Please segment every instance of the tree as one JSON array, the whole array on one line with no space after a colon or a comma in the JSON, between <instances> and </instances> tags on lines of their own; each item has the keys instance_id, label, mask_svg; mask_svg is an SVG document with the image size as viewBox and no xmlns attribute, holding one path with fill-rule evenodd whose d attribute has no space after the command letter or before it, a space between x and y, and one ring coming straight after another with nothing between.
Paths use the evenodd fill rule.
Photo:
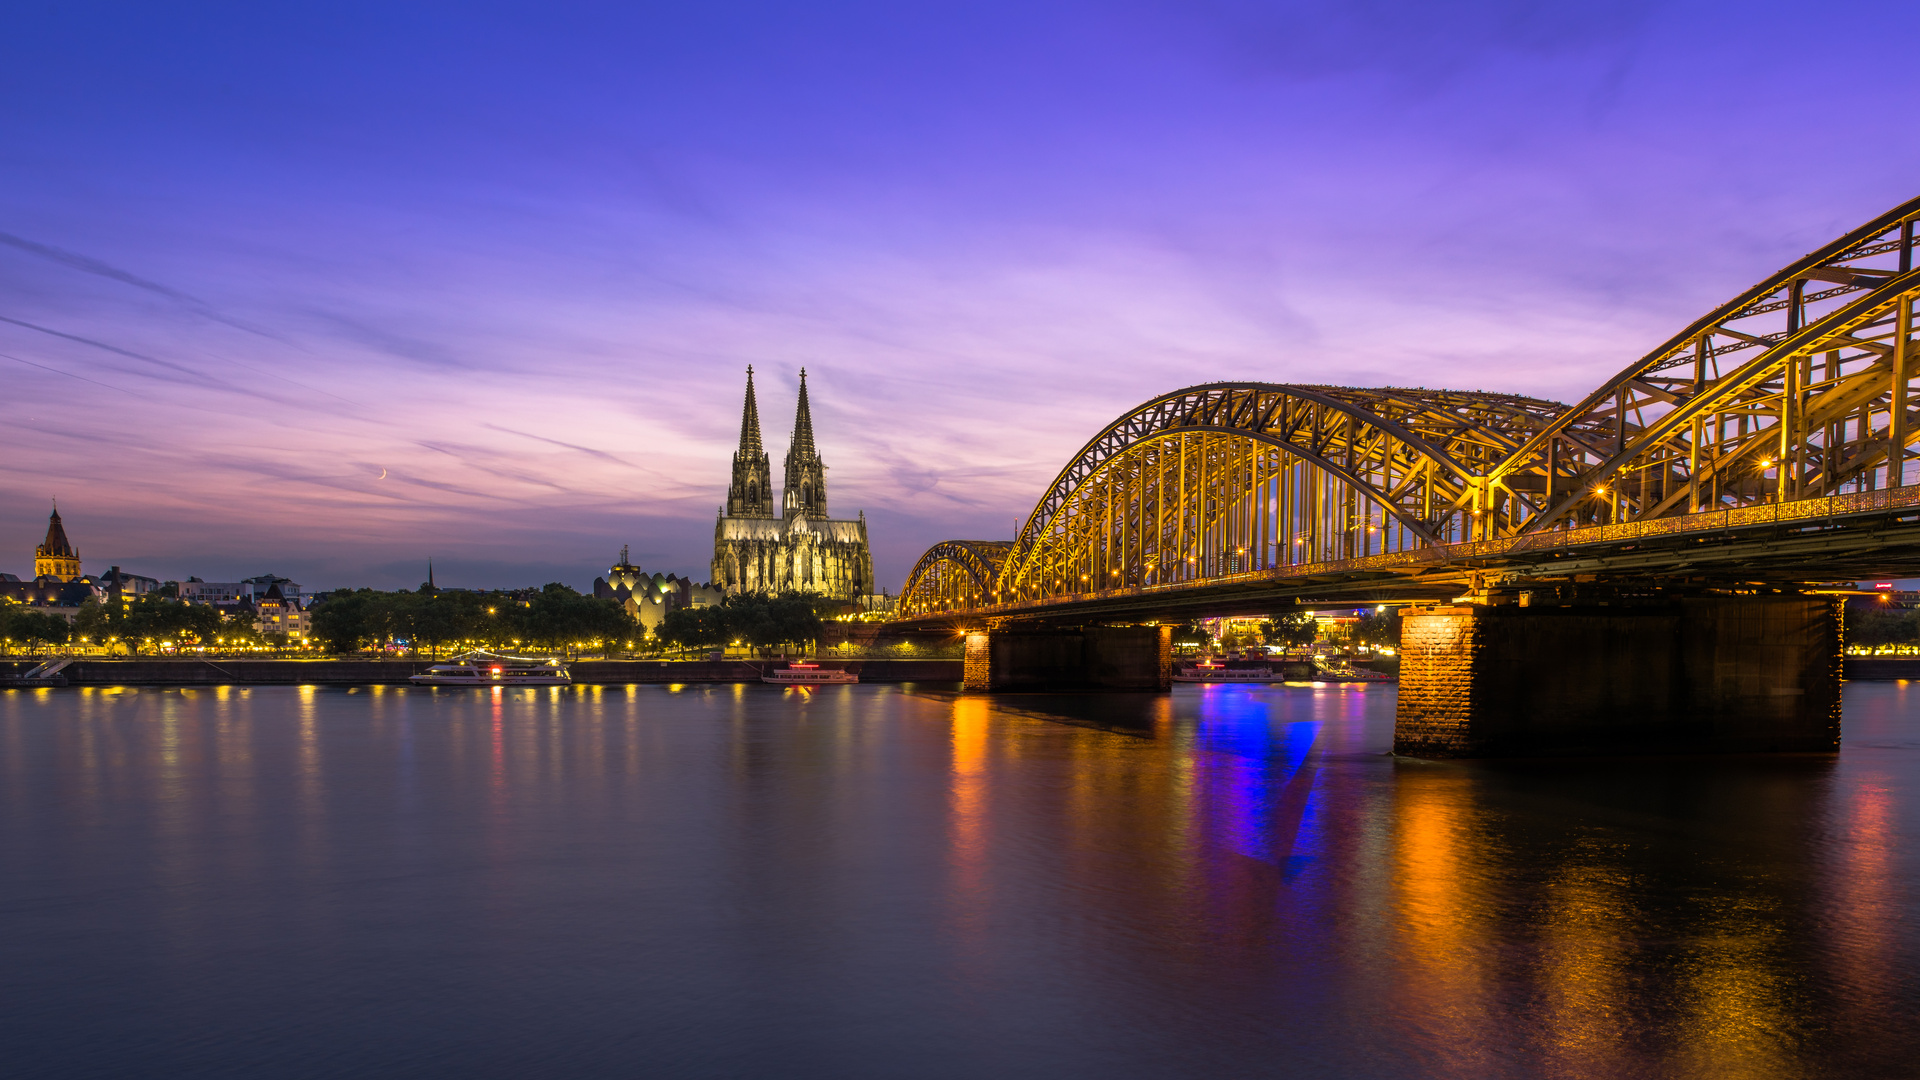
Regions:
<instances>
[{"instance_id":1,"label":"tree","mask_svg":"<svg viewBox=\"0 0 1920 1080\"><path fill-rule=\"evenodd\" d=\"M114 608L97 598L90 598L83 603L73 619L72 630L89 640L108 647L113 640L121 636L125 612Z\"/></svg>"},{"instance_id":2,"label":"tree","mask_svg":"<svg viewBox=\"0 0 1920 1080\"><path fill-rule=\"evenodd\" d=\"M1884 602L1871 600L1863 603L1849 603L1845 611L1844 632L1846 645L1868 647L1912 643L1920 639L1920 611L1896 608Z\"/></svg>"},{"instance_id":3,"label":"tree","mask_svg":"<svg viewBox=\"0 0 1920 1080\"><path fill-rule=\"evenodd\" d=\"M1390 607L1384 612L1372 612L1362 615L1354 627L1352 636L1355 643L1378 648L1399 648L1401 622L1398 608Z\"/></svg>"},{"instance_id":4,"label":"tree","mask_svg":"<svg viewBox=\"0 0 1920 1080\"><path fill-rule=\"evenodd\" d=\"M218 629L218 640L225 646L231 648L241 648L266 644L248 615L242 613L225 617Z\"/></svg>"},{"instance_id":5,"label":"tree","mask_svg":"<svg viewBox=\"0 0 1920 1080\"><path fill-rule=\"evenodd\" d=\"M624 647L636 630L636 624L619 603L610 599L584 596L562 583L549 583L520 607L508 609L513 613L510 622L516 624L521 641L537 648L569 654L574 650L597 644L604 653Z\"/></svg>"},{"instance_id":6,"label":"tree","mask_svg":"<svg viewBox=\"0 0 1920 1080\"><path fill-rule=\"evenodd\" d=\"M64 643L72 638L72 627L65 617L47 612L36 611L18 604L7 604L0 608L0 637L26 645L31 652L36 647Z\"/></svg>"},{"instance_id":7,"label":"tree","mask_svg":"<svg viewBox=\"0 0 1920 1080\"><path fill-rule=\"evenodd\" d=\"M1212 637L1195 623L1187 623L1174 629L1171 636L1171 643L1176 648L1206 648L1211 645Z\"/></svg>"},{"instance_id":8,"label":"tree","mask_svg":"<svg viewBox=\"0 0 1920 1080\"><path fill-rule=\"evenodd\" d=\"M339 589L315 601L311 611L311 630L329 652L342 653L358 651L374 633L372 622L376 594L370 589L351 590Z\"/></svg>"},{"instance_id":9,"label":"tree","mask_svg":"<svg viewBox=\"0 0 1920 1080\"><path fill-rule=\"evenodd\" d=\"M745 594L729 597L720 609L704 609L716 612L720 642L739 640L762 652L776 646L803 646L818 639L822 626L818 603L813 598L802 596L767 597L761 594Z\"/></svg>"},{"instance_id":10,"label":"tree","mask_svg":"<svg viewBox=\"0 0 1920 1080\"><path fill-rule=\"evenodd\" d=\"M1263 639L1266 643L1292 647L1302 647L1313 644L1318 633L1318 624L1312 612L1296 611L1273 616L1261 626Z\"/></svg>"}]
</instances>

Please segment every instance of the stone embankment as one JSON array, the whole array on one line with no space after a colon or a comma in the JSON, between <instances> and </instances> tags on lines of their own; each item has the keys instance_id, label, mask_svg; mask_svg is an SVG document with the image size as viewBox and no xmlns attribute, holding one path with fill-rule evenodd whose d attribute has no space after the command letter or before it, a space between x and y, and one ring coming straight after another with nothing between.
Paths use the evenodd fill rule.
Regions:
<instances>
[{"instance_id":1,"label":"stone embankment","mask_svg":"<svg viewBox=\"0 0 1920 1080\"><path fill-rule=\"evenodd\" d=\"M1844 659L1844 677L1850 680L1873 681L1884 681L1920 679L1920 658L1891 656L1851 656Z\"/></svg>"},{"instance_id":2,"label":"stone embankment","mask_svg":"<svg viewBox=\"0 0 1920 1080\"><path fill-rule=\"evenodd\" d=\"M337 685L402 684L429 666L429 662L363 659L204 660L172 659L77 660L64 671L69 686L144 685ZM783 661L664 661L582 660L569 665L575 684L684 683L757 682L764 670L785 665ZM961 659L877 659L821 662L823 667L848 669L870 683L924 682L957 684L961 678ZM31 668L36 661L0 662L0 673L19 673Z\"/></svg>"}]
</instances>

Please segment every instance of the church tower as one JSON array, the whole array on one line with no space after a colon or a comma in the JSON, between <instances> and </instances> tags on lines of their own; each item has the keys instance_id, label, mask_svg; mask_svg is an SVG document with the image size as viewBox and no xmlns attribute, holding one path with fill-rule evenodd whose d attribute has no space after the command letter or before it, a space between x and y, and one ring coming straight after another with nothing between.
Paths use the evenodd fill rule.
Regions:
<instances>
[{"instance_id":1,"label":"church tower","mask_svg":"<svg viewBox=\"0 0 1920 1080\"><path fill-rule=\"evenodd\" d=\"M852 521L828 520L825 467L816 444L804 369L801 378L792 442L785 460L783 503L775 504L771 493L769 459L763 445L750 368L740 447L734 456L732 485L715 525L712 583L727 594L808 595L839 601L854 601L872 592L872 565L864 516Z\"/></svg>"},{"instance_id":2,"label":"church tower","mask_svg":"<svg viewBox=\"0 0 1920 1080\"><path fill-rule=\"evenodd\" d=\"M749 365L739 448L733 458L732 482L728 494L726 516L738 518L774 518L769 457L764 448L753 381L753 369Z\"/></svg>"},{"instance_id":3,"label":"church tower","mask_svg":"<svg viewBox=\"0 0 1920 1080\"><path fill-rule=\"evenodd\" d=\"M810 412L805 369L800 370L799 396L794 431L786 460L783 493L785 518L803 517L817 520L828 519L825 467L816 447Z\"/></svg>"},{"instance_id":4,"label":"church tower","mask_svg":"<svg viewBox=\"0 0 1920 1080\"><path fill-rule=\"evenodd\" d=\"M82 576L80 556L66 537L56 504L50 517L48 529L44 543L36 549L35 574L37 578L48 577L63 581L71 581Z\"/></svg>"}]
</instances>

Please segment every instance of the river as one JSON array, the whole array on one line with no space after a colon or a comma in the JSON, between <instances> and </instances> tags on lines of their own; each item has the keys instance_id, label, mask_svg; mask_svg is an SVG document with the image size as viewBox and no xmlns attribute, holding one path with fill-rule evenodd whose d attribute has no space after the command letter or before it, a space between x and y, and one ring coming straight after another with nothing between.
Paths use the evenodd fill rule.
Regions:
<instances>
[{"instance_id":1,"label":"river","mask_svg":"<svg viewBox=\"0 0 1920 1080\"><path fill-rule=\"evenodd\" d=\"M1920 1074L1920 683L1849 683L1843 751L1834 757L1440 763L1391 758L1392 687L1179 687L1170 695L983 697L909 687L660 686L449 690L291 687L0 691L0 1057L7 1077L468 1077L1884 1077Z\"/></svg>"}]
</instances>

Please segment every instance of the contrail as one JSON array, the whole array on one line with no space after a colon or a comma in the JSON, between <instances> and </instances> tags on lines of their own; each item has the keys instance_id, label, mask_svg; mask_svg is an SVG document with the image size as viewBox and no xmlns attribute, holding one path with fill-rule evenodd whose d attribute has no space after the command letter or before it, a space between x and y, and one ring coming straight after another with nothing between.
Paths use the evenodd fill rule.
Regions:
<instances>
[{"instance_id":1,"label":"contrail","mask_svg":"<svg viewBox=\"0 0 1920 1080\"><path fill-rule=\"evenodd\" d=\"M281 339L274 335L222 315L205 302L168 286L149 280L88 256L43 244L0 231L0 243L80 271L103 277L169 298L204 317L230 327L277 341Z\"/></svg>"}]
</instances>

